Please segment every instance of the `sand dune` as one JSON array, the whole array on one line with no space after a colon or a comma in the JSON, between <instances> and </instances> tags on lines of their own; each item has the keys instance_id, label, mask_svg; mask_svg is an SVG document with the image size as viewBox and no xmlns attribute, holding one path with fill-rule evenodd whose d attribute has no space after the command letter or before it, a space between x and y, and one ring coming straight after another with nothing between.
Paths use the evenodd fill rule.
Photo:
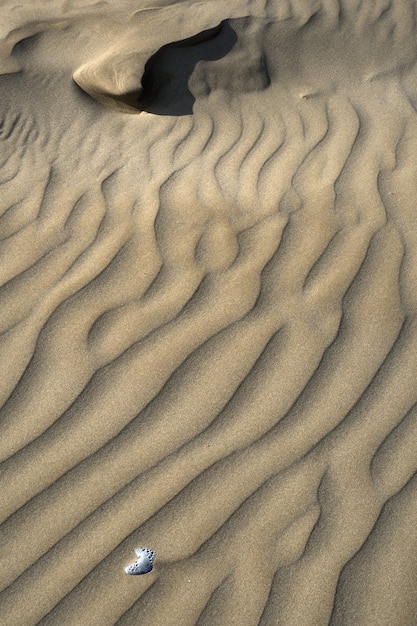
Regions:
<instances>
[{"instance_id":1,"label":"sand dune","mask_svg":"<svg viewBox=\"0 0 417 626\"><path fill-rule=\"evenodd\" d=\"M194 1L144 0L35 2L29 5L2 0L0 27L0 361L1 625L70 625L275 626L412 626L417 624L416 490L417 450L417 160L417 5L414 0L272 0ZM144 576L126 576L124 569L140 545L156 550L155 568Z\"/></svg>"}]
</instances>

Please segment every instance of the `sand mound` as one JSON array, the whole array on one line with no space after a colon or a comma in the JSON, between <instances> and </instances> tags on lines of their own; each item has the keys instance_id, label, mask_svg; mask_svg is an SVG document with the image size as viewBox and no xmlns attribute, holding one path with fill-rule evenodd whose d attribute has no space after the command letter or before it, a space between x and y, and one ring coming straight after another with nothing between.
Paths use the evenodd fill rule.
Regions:
<instances>
[{"instance_id":1,"label":"sand mound","mask_svg":"<svg viewBox=\"0 0 417 626\"><path fill-rule=\"evenodd\" d=\"M417 103L416 3L411 0L285 0L184 1L36 2L29 6L3 0L0 37L0 241L0 362L1 624L16 625L124 626L143 623L179 626L274 626L415 625L417 621L416 481L417 265L416 199ZM144 576L127 576L124 571L141 545L156 551L155 569Z\"/></svg>"}]
</instances>

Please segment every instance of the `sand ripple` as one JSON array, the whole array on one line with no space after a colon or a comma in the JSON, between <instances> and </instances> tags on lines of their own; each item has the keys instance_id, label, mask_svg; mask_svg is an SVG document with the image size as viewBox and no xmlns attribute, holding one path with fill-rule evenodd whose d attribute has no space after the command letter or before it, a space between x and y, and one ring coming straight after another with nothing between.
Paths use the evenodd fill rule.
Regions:
<instances>
[{"instance_id":1,"label":"sand ripple","mask_svg":"<svg viewBox=\"0 0 417 626\"><path fill-rule=\"evenodd\" d=\"M0 290L1 434L1 618L6 625L132 625L144 621L165 625L318 626L415 624L417 404L417 237L416 232L417 70L415 3L409 0L386 2L237 0L219 8L216 2L126 3L66 2L54 8L40 1L32 12L8 0L2 10L11 14L1 39ZM223 27L185 45L195 63L185 94L181 67L169 61L181 46L163 47L213 28L223 20ZM135 546L149 546L158 554L153 571L144 577L127 577L124 572ZM125 96L141 92L140 79L151 57L147 110L132 109ZM217 43L225 46L222 58L207 58Z\"/></svg>"}]
</instances>

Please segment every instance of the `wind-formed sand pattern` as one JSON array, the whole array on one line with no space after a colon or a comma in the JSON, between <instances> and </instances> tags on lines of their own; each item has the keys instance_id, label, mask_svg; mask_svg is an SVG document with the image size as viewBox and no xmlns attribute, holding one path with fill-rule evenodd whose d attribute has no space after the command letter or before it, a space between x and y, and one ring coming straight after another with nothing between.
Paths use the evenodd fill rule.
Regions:
<instances>
[{"instance_id":1,"label":"wind-formed sand pattern","mask_svg":"<svg viewBox=\"0 0 417 626\"><path fill-rule=\"evenodd\" d=\"M385 626L417 624L417 2L411 0L256 0L61 2L1 0L0 40L0 363L1 625L129 626L143 623L168 626ZM155 567L145 576L126 576L135 546L156 550Z\"/></svg>"}]
</instances>

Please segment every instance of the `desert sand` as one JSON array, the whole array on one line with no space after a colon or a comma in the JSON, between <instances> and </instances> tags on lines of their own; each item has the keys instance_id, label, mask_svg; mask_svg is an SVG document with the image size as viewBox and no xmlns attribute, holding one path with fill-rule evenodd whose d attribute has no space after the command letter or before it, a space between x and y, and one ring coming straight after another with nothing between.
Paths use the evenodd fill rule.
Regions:
<instances>
[{"instance_id":1,"label":"desert sand","mask_svg":"<svg viewBox=\"0 0 417 626\"><path fill-rule=\"evenodd\" d=\"M417 4L416 0L66 0L0 0L0 513L0 622L2 626L135 626L417 626ZM154 570L140 577L125 574L138 546L156 551Z\"/></svg>"}]
</instances>

